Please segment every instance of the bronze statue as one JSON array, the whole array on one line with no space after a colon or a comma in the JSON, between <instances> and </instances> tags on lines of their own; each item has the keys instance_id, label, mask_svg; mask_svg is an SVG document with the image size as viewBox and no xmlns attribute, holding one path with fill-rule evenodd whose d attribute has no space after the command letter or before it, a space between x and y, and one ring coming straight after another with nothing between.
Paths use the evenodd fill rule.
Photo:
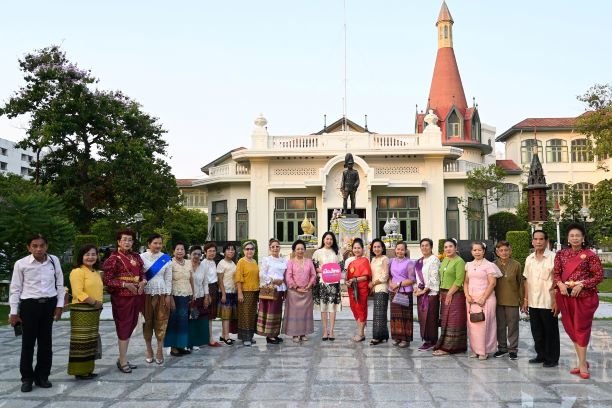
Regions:
<instances>
[{"instance_id":1,"label":"bronze statue","mask_svg":"<svg viewBox=\"0 0 612 408\"><path fill-rule=\"evenodd\" d=\"M354 160L351 153L347 153L345 157L344 167L347 168L343 171L341 184L340 188L343 196L343 212L348 215L348 199L350 196L351 204L351 210L350 214L355 214L355 205L356 207L355 195L360 182L358 171L353 168L354 164Z\"/></svg>"}]
</instances>

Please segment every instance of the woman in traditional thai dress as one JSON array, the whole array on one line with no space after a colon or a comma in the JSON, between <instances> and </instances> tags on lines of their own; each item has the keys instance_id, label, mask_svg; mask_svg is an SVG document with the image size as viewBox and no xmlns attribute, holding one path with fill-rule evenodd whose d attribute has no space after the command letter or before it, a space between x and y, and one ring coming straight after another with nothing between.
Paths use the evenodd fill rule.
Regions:
<instances>
[{"instance_id":1,"label":"woman in traditional thai dress","mask_svg":"<svg viewBox=\"0 0 612 408\"><path fill-rule=\"evenodd\" d=\"M283 333L292 337L295 343L308 340L307 335L314 332L312 288L316 281L316 271L312 260L305 258L306 243L302 240L298 240L293 243L292 248L294 257L288 261L285 277L286 284L288 288L286 296L285 311L283 326Z\"/></svg>"},{"instance_id":2,"label":"woman in traditional thai dress","mask_svg":"<svg viewBox=\"0 0 612 408\"><path fill-rule=\"evenodd\" d=\"M353 342L360 342L365 340L365 328L367 319L368 307L369 281L371 281L372 273L369 260L364 256L364 242L359 238L354 238L352 245L352 257L346 260L346 283L348 287L348 292L351 310L357 323L357 334L351 338Z\"/></svg>"},{"instance_id":3,"label":"woman in traditional thai dress","mask_svg":"<svg viewBox=\"0 0 612 408\"><path fill-rule=\"evenodd\" d=\"M323 327L322 341L335 341L335 336L334 329L335 325L336 313L340 306L341 298L340 283L327 284L322 279L322 266L329 263L337 263L342 265L343 258L339 253L339 249L336 238L333 232L328 231L323 234L321 246L313 253L312 260L315 266L317 274L317 282L314 288L313 293L314 303L319 307L321 314L321 320Z\"/></svg>"},{"instance_id":4,"label":"woman in traditional thai dress","mask_svg":"<svg viewBox=\"0 0 612 408\"><path fill-rule=\"evenodd\" d=\"M408 347L413 339L413 285L415 281L415 261L409 259L409 252L405 242L401 241L395 245L395 258L391 259L389 263L390 273L388 287L391 302L390 315L391 336L394 341L393 345L402 348ZM410 304L400 304L396 299L397 295L406 297Z\"/></svg>"},{"instance_id":5,"label":"woman in traditional thai dress","mask_svg":"<svg viewBox=\"0 0 612 408\"><path fill-rule=\"evenodd\" d=\"M224 258L217 264L217 271L220 293L218 316L222 321L222 334L219 340L228 345L233 345L234 340L230 338L230 333L237 334L237 299L236 286L234 280L236 269L236 265L233 260L236 253L236 247L231 243L226 243L223 249L223 254Z\"/></svg>"},{"instance_id":6,"label":"woman in traditional thai dress","mask_svg":"<svg viewBox=\"0 0 612 408\"><path fill-rule=\"evenodd\" d=\"M188 347L192 350L198 350L203 345L209 343L209 319L207 314L210 298L208 293L209 287L207 280L207 269L211 264L216 268L214 261L215 251L207 251L207 259L201 263L202 247L195 245L190 248L190 261L193 279L193 300L190 305L190 312L188 326ZM206 253L206 248L211 245L215 248L215 243L209 243L204 246Z\"/></svg>"},{"instance_id":7,"label":"woman in traditional thai dress","mask_svg":"<svg viewBox=\"0 0 612 408\"><path fill-rule=\"evenodd\" d=\"M259 272L260 288L266 286L274 286L275 292L274 299L259 299L259 306L257 322L257 334L265 337L268 344L278 344L283 341L279 336L281 327L282 317L282 308L286 290L286 286L284 282L284 276L287 269L287 260L280 256L280 241L274 238L269 241L270 255L262 259Z\"/></svg>"},{"instance_id":8,"label":"woman in traditional thai dress","mask_svg":"<svg viewBox=\"0 0 612 408\"><path fill-rule=\"evenodd\" d=\"M467 318L467 330L471 350L470 357L486 360L489 354L495 352L497 347L496 298L494 290L497 280L502 274L497 265L485 259L486 245L481 242L472 242L471 251L474 260L465 265L464 291L466 299L467 314L484 312L484 321L474 322Z\"/></svg>"},{"instance_id":9,"label":"woman in traditional thai dress","mask_svg":"<svg viewBox=\"0 0 612 408\"><path fill-rule=\"evenodd\" d=\"M257 324L257 308L259 289L260 285L259 278L259 268L257 262L254 258L255 250L255 244L251 241L246 241L243 245L244 257L239 260L236 266L236 272L234 278L237 290L238 305L237 309L238 317L238 338L242 341L244 346L249 347L256 342L253 338Z\"/></svg>"},{"instance_id":10,"label":"woman in traditional thai dress","mask_svg":"<svg viewBox=\"0 0 612 408\"><path fill-rule=\"evenodd\" d=\"M143 332L146 348L146 362L150 364L154 361L152 343L152 338L154 331L157 342L157 347L155 361L158 364L162 364L164 360L163 355L163 344L167 328L170 312L174 307L174 302L171 295L172 281L171 257L161 251L163 245L162 236L159 234L152 234L147 238L148 250L140 255L144 265L144 268L147 279L147 284L144 289L145 293L144 318Z\"/></svg>"},{"instance_id":11,"label":"woman in traditional thai dress","mask_svg":"<svg viewBox=\"0 0 612 408\"><path fill-rule=\"evenodd\" d=\"M465 296L462 288L465 275L465 263L457 252L457 241L453 238L445 239L444 246L444 253L445 257L440 266L440 274L441 278L440 291L440 322L441 328L439 340L434 347L433 356L440 356L457 353L461 353L467 351L467 316L465 304Z\"/></svg>"},{"instance_id":12,"label":"woman in traditional thai dress","mask_svg":"<svg viewBox=\"0 0 612 408\"><path fill-rule=\"evenodd\" d=\"M94 372L97 347L99 335L99 327L100 313L103 306L103 284L98 267L98 251L96 245L86 245L79 250L77 261L78 268L73 269L70 274L70 281L73 297L73 301L70 309L71 329L68 369L68 374L73 375L78 379L92 379L98 376Z\"/></svg>"},{"instance_id":13,"label":"woman in traditional thai dress","mask_svg":"<svg viewBox=\"0 0 612 408\"><path fill-rule=\"evenodd\" d=\"M374 297L373 322L372 340L370 341L370 345L377 345L388 340L389 336L387 321L387 313L389 298L388 290L389 268L389 260L386 255L386 247L381 239L377 238L371 242L371 267L372 279L368 286Z\"/></svg>"},{"instance_id":14,"label":"woman in traditional thai dress","mask_svg":"<svg viewBox=\"0 0 612 408\"><path fill-rule=\"evenodd\" d=\"M112 313L118 338L119 356L117 363L118 370L128 374L137 367L129 363L127 359L127 352L130 338L137 324L139 315L143 309L144 299L144 288L147 282L144 272L142 260L138 254L132 252L132 248L135 238L135 234L132 230L124 229L117 232L117 251L113 252L103 265L104 275L103 280L111 297Z\"/></svg>"},{"instance_id":15,"label":"woman in traditional thai dress","mask_svg":"<svg viewBox=\"0 0 612 408\"><path fill-rule=\"evenodd\" d=\"M600 259L594 252L586 248L586 233L584 227L579 224L571 224L568 228L568 241L569 247L558 252L555 257L554 270L554 281L556 285L556 301L559 306L563 325L566 332L574 344L578 362L577 366L571 369L569 373L578 375L583 379L590 379L589 366L586 354L591 332L593 318L599 303L597 291L597 286L603 279L603 271Z\"/></svg>"},{"instance_id":16,"label":"woman in traditional thai dress","mask_svg":"<svg viewBox=\"0 0 612 408\"><path fill-rule=\"evenodd\" d=\"M175 309L170 314L167 331L164 342L164 347L171 347L171 356L179 356L192 353L188 348L188 335L189 305L193 298L194 291L193 286L192 266L185 259L186 250L184 243L180 242L175 244L173 253L172 266L172 294L175 305Z\"/></svg>"},{"instance_id":17,"label":"woman in traditional thai dress","mask_svg":"<svg viewBox=\"0 0 612 408\"><path fill-rule=\"evenodd\" d=\"M420 249L423 256L416 262L415 269L415 275L417 286L415 292L417 299L417 310L420 329L420 333L423 343L417 350L424 351L431 349L437 343L438 335L439 309L440 305L438 291L439 293L440 281L439 272L440 260L432 253L433 247L433 242L430 238L425 238L420 241Z\"/></svg>"},{"instance_id":18,"label":"woman in traditional thai dress","mask_svg":"<svg viewBox=\"0 0 612 408\"><path fill-rule=\"evenodd\" d=\"M208 321L208 330L210 339L208 343L209 347L221 347L220 343L214 340L212 325L218 314L219 294L219 286L216 265L214 260L216 256L216 243L210 242L204 245L204 254L206 258L203 263L206 273L208 285L207 293L209 294L210 300L208 303L206 313Z\"/></svg>"}]
</instances>

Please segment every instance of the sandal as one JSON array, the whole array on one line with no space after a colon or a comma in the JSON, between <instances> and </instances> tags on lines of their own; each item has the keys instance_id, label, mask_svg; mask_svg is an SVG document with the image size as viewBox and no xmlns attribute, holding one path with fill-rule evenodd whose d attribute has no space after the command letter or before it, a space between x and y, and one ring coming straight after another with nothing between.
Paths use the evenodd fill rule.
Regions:
<instances>
[{"instance_id":1,"label":"sandal","mask_svg":"<svg viewBox=\"0 0 612 408\"><path fill-rule=\"evenodd\" d=\"M358 343L356 342L361 342L365 341L365 336L355 336L351 338L352 341Z\"/></svg>"},{"instance_id":2,"label":"sandal","mask_svg":"<svg viewBox=\"0 0 612 408\"><path fill-rule=\"evenodd\" d=\"M147 358L145 358L146 363L150 364L153 363L154 360L153 357L149 358L148 356Z\"/></svg>"},{"instance_id":3,"label":"sandal","mask_svg":"<svg viewBox=\"0 0 612 408\"><path fill-rule=\"evenodd\" d=\"M293 336L293 342L295 343L299 343L301 341L299 336Z\"/></svg>"},{"instance_id":4,"label":"sandal","mask_svg":"<svg viewBox=\"0 0 612 408\"><path fill-rule=\"evenodd\" d=\"M171 350L170 353L171 356L178 357L183 355L183 353L178 352L180 351Z\"/></svg>"},{"instance_id":5,"label":"sandal","mask_svg":"<svg viewBox=\"0 0 612 408\"><path fill-rule=\"evenodd\" d=\"M122 372L125 373L132 373L132 370L129 364L129 363L125 365L121 365L119 360L117 360L116 364L118 369Z\"/></svg>"},{"instance_id":6,"label":"sandal","mask_svg":"<svg viewBox=\"0 0 612 408\"><path fill-rule=\"evenodd\" d=\"M305 335L301 336L300 335L301 341L307 341L309 340L307 336Z\"/></svg>"},{"instance_id":7,"label":"sandal","mask_svg":"<svg viewBox=\"0 0 612 408\"><path fill-rule=\"evenodd\" d=\"M227 345L232 345L234 344L234 340L230 338L225 339L227 338L220 337L220 340L226 344Z\"/></svg>"},{"instance_id":8,"label":"sandal","mask_svg":"<svg viewBox=\"0 0 612 408\"><path fill-rule=\"evenodd\" d=\"M373 346L378 345L383 342L381 340L373 339L372 339L369 344L371 345L369 346Z\"/></svg>"},{"instance_id":9,"label":"sandal","mask_svg":"<svg viewBox=\"0 0 612 408\"><path fill-rule=\"evenodd\" d=\"M451 354L447 352L442 350L436 350L431 354L434 356L445 356Z\"/></svg>"},{"instance_id":10,"label":"sandal","mask_svg":"<svg viewBox=\"0 0 612 408\"><path fill-rule=\"evenodd\" d=\"M401 341L397 346L400 348L406 348L410 346L410 342L405 341Z\"/></svg>"}]
</instances>

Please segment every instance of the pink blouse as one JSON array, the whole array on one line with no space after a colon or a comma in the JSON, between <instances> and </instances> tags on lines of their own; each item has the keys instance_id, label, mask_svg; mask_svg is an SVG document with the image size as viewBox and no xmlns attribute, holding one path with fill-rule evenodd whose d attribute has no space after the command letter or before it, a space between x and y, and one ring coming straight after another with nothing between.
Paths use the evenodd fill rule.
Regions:
<instances>
[{"instance_id":1,"label":"pink blouse","mask_svg":"<svg viewBox=\"0 0 612 408\"><path fill-rule=\"evenodd\" d=\"M294 259L288 261L285 276L285 281L289 289L304 288L309 285L312 286L316 283L316 272L312 259L304 258L304 264L302 266Z\"/></svg>"}]
</instances>

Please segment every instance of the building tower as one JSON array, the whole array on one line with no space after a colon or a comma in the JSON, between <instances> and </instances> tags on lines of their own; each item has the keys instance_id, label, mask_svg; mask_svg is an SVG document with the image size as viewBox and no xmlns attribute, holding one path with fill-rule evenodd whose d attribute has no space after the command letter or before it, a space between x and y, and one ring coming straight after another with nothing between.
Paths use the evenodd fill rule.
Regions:
<instances>
[{"instance_id":1,"label":"building tower","mask_svg":"<svg viewBox=\"0 0 612 408\"><path fill-rule=\"evenodd\" d=\"M454 21L445 1L443 0L436 24L437 30L437 40L438 48L429 95L426 112L431 109L438 117L442 135L442 144L464 148L475 148L486 154L492 152L492 147L488 144L482 144L481 125L477 106L474 102L472 108L468 106L453 47L453 29ZM416 133L422 133L427 124L424 120L425 113L417 113L415 128Z\"/></svg>"},{"instance_id":2,"label":"building tower","mask_svg":"<svg viewBox=\"0 0 612 408\"><path fill-rule=\"evenodd\" d=\"M528 192L528 220L533 225L543 224L548 218L548 214L546 192L549 188L547 184L542 166L538 156L537 146L534 146L532 159L528 177L528 184L525 188Z\"/></svg>"}]
</instances>

